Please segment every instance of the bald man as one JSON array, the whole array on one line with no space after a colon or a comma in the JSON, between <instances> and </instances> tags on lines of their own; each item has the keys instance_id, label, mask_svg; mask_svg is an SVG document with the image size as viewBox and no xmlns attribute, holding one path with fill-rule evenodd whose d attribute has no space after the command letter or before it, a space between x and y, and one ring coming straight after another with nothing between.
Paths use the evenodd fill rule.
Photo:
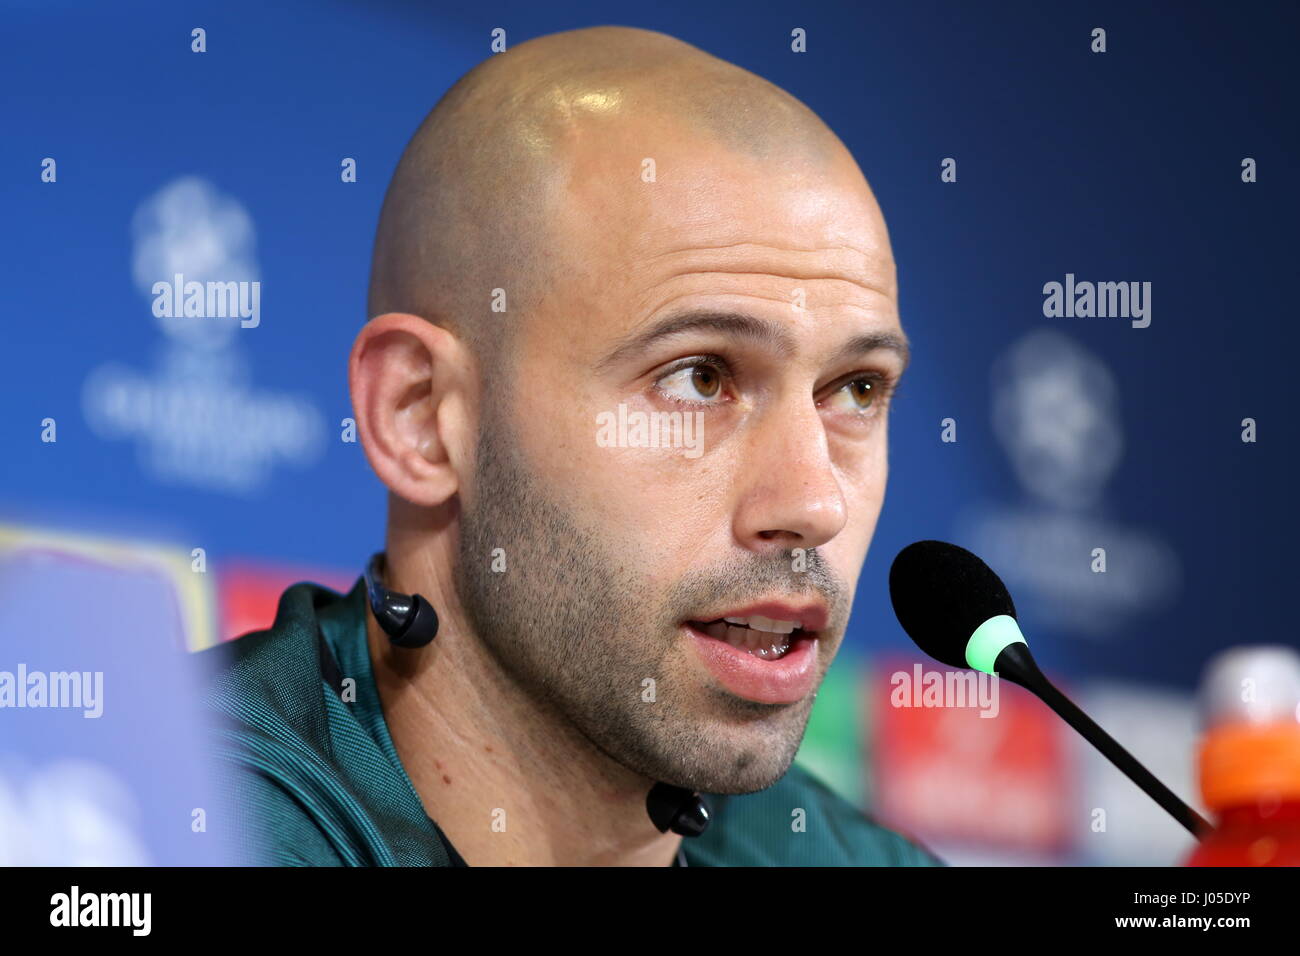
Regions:
<instances>
[{"instance_id":1,"label":"bald man","mask_svg":"<svg viewBox=\"0 0 1300 956\"><path fill-rule=\"evenodd\" d=\"M537 38L487 60L451 87L405 149L383 204L374 252L368 322L357 337L348 364L355 418L368 461L390 493L381 587L424 597L440 617L436 638L421 647L398 646L368 604L363 580L346 597L306 583L284 593L274 627L233 642L208 702L227 719L220 750L233 767L239 834L258 862L317 865L932 865L940 862L914 842L880 826L793 763L820 685L838 650L886 488L888 399L907 363L888 234L867 182L841 141L801 102L756 76L661 33L606 26ZM709 822L702 835L686 836L647 813L647 794L700 795Z\"/></svg>"}]
</instances>

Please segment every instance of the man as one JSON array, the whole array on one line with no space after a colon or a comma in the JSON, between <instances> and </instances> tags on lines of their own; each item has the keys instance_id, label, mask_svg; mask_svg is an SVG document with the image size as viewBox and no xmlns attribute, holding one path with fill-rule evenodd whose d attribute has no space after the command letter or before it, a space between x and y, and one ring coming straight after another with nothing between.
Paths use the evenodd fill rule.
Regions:
<instances>
[{"instance_id":1,"label":"man","mask_svg":"<svg viewBox=\"0 0 1300 956\"><path fill-rule=\"evenodd\" d=\"M386 196L374 251L369 315L352 351L348 373L358 429L369 463L390 492L383 585L427 598L441 619L436 639L422 648L395 647L368 608L361 581L346 598L304 583L285 592L274 627L229 644L209 702L228 719L219 749L232 763L237 826L258 860L283 864L650 865L938 864L924 849L870 820L793 763L819 684L837 652L885 491L887 399L908 358L897 310L895 269L881 213L857 165L836 136L797 100L756 76L660 33L606 26L537 38L484 62L446 93L407 146ZM647 814L647 794L656 781L702 793L713 820L701 837L659 831Z\"/></svg>"}]
</instances>

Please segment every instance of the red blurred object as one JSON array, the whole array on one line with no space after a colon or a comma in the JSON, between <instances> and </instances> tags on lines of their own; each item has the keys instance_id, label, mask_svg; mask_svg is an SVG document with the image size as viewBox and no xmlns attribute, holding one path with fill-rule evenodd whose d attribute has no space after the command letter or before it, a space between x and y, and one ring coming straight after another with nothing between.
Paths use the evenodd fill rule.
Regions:
<instances>
[{"instance_id":1,"label":"red blurred object","mask_svg":"<svg viewBox=\"0 0 1300 956\"><path fill-rule=\"evenodd\" d=\"M1201 791L1207 806L1217 813L1217 829L1203 840L1186 861L1187 866L1300 866L1300 725L1293 722L1263 726L1247 725L1218 727L1205 735L1200 748Z\"/></svg>"},{"instance_id":2,"label":"red blurred object","mask_svg":"<svg viewBox=\"0 0 1300 956\"><path fill-rule=\"evenodd\" d=\"M949 670L921 665L909 658L884 659L868 678L873 683L864 698L873 702L875 806L888 823L929 840L957 840L992 847L1054 853L1069 849L1069 817L1073 808L1073 769L1058 720L1040 701L1004 680L998 687L996 716L983 717L979 706L917 706L917 673L945 675Z\"/></svg>"},{"instance_id":3,"label":"red blurred object","mask_svg":"<svg viewBox=\"0 0 1300 956\"><path fill-rule=\"evenodd\" d=\"M1228 809L1219 816L1217 829L1194 850L1185 865L1194 867L1207 866L1300 866L1300 802L1288 802L1273 806L1260 805Z\"/></svg>"},{"instance_id":4,"label":"red blurred object","mask_svg":"<svg viewBox=\"0 0 1300 956\"><path fill-rule=\"evenodd\" d=\"M1198 752L1199 784L1204 803L1217 817L1217 829L1206 837L1185 862L1189 866L1300 866L1300 653L1284 645L1248 645L1224 650L1208 663L1201 687L1203 733Z\"/></svg>"},{"instance_id":5,"label":"red blurred object","mask_svg":"<svg viewBox=\"0 0 1300 956\"><path fill-rule=\"evenodd\" d=\"M303 581L311 581L344 593L350 590L359 574L349 575L343 572L264 563L242 561L223 565L218 572L218 603L220 618L219 640L224 641L232 640L246 633L267 628L274 622L281 594L290 585Z\"/></svg>"}]
</instances>

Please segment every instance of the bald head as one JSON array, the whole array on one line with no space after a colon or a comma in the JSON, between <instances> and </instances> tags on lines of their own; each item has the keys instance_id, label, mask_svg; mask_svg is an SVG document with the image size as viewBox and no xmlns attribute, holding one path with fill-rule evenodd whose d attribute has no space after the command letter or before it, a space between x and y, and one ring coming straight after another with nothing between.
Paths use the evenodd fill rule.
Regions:
<instances>
[{"instance_id":1,"label":"bald head","mask_svg":"<svg viewBox=\"0 0 1300 956\"><path fill-rule=\"evenodd\" d=\"M527 316L547 294L569 239L556 205L571 200L570 188L585 159L613 135L643 139L641 158L654 158L665 137L701 137L748 159L762 162L782 160L821 166L848 154L836 136L803 103L763 79L665 34L634 28L597 27L538 37L491 58L461 77L426 117L404 152L385 198L374 251L368 309L370 316L394 311L419 315L461 336L483 359L485 343L504 343L491 309L493 290L503 289L511 316ZM628 191L644 181L640 158L625 170Z\"/></svg>"},{"instance_id":2,"label":"bald head","mask_svg":"<svg viewBox=\"0 0 1300 956\"><path fill-rule=\"evenodd\" d=\"M420 127L402 158L380 216L368 322L352 347L350 382L361 442L390 496L388 550L397 588L430 596L447 626L438 642L453 663L429 669L441 707L460 694L471 725L497 742L536 737L517 752L550 754L530 779L557 780L552 770L583 754L603 806L624 782L632 817L643 815L646 779L713 793L746 793L779 779L795 756L818 684L838 649L856 580L885 495L888 398L906 363L893 258L881 211L851 154L807 108L766 81L665 35L606 26L539 38L486 61L454 86ZM767 637L695 628L778 600L782 619L820 620L795 666L764 675L735 654L780 655L782 645L758 646ZM462 797L435 784L428 792L439 815L466 806ZM506 292L506 314L492 309L497 288ZM642 696L648 676L658 687L652 700Z\"/></svg>"}]
</instances>

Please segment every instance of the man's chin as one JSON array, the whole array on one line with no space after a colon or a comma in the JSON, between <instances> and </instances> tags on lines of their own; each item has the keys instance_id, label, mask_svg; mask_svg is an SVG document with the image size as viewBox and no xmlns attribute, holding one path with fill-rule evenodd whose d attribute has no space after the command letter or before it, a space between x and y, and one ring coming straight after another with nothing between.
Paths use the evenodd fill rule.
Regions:
<instances>
[{"instance_id":1,"label":"man's chin","mask_svg":"<svg viewBox=\"0 0 1300 956\"><path fill-rule=\"evenodd\" d=\"M730 728L707 736L691 756L692 765L670 776L678 778L660 780L703 793L739 795L765 790L781 779L793 764L807 721L806 711L795 720L783 727L760 731L752 725L747 728Z\"/></svg>"},{"instance_id":2,"label":"man's chin","mask_svg":"<svg viewBox=\"0 0 1300 956\"><path fill-rule=\"evenodd\" d=\"M703 793L723 795L741 795L758 792L767 789L776 783L786 774L793 763L792 759L777 766L739 770L733 766L714 772L704 772L690 775L685 781L675 784L687 789Z\"/></svg>"}]
</instances>

